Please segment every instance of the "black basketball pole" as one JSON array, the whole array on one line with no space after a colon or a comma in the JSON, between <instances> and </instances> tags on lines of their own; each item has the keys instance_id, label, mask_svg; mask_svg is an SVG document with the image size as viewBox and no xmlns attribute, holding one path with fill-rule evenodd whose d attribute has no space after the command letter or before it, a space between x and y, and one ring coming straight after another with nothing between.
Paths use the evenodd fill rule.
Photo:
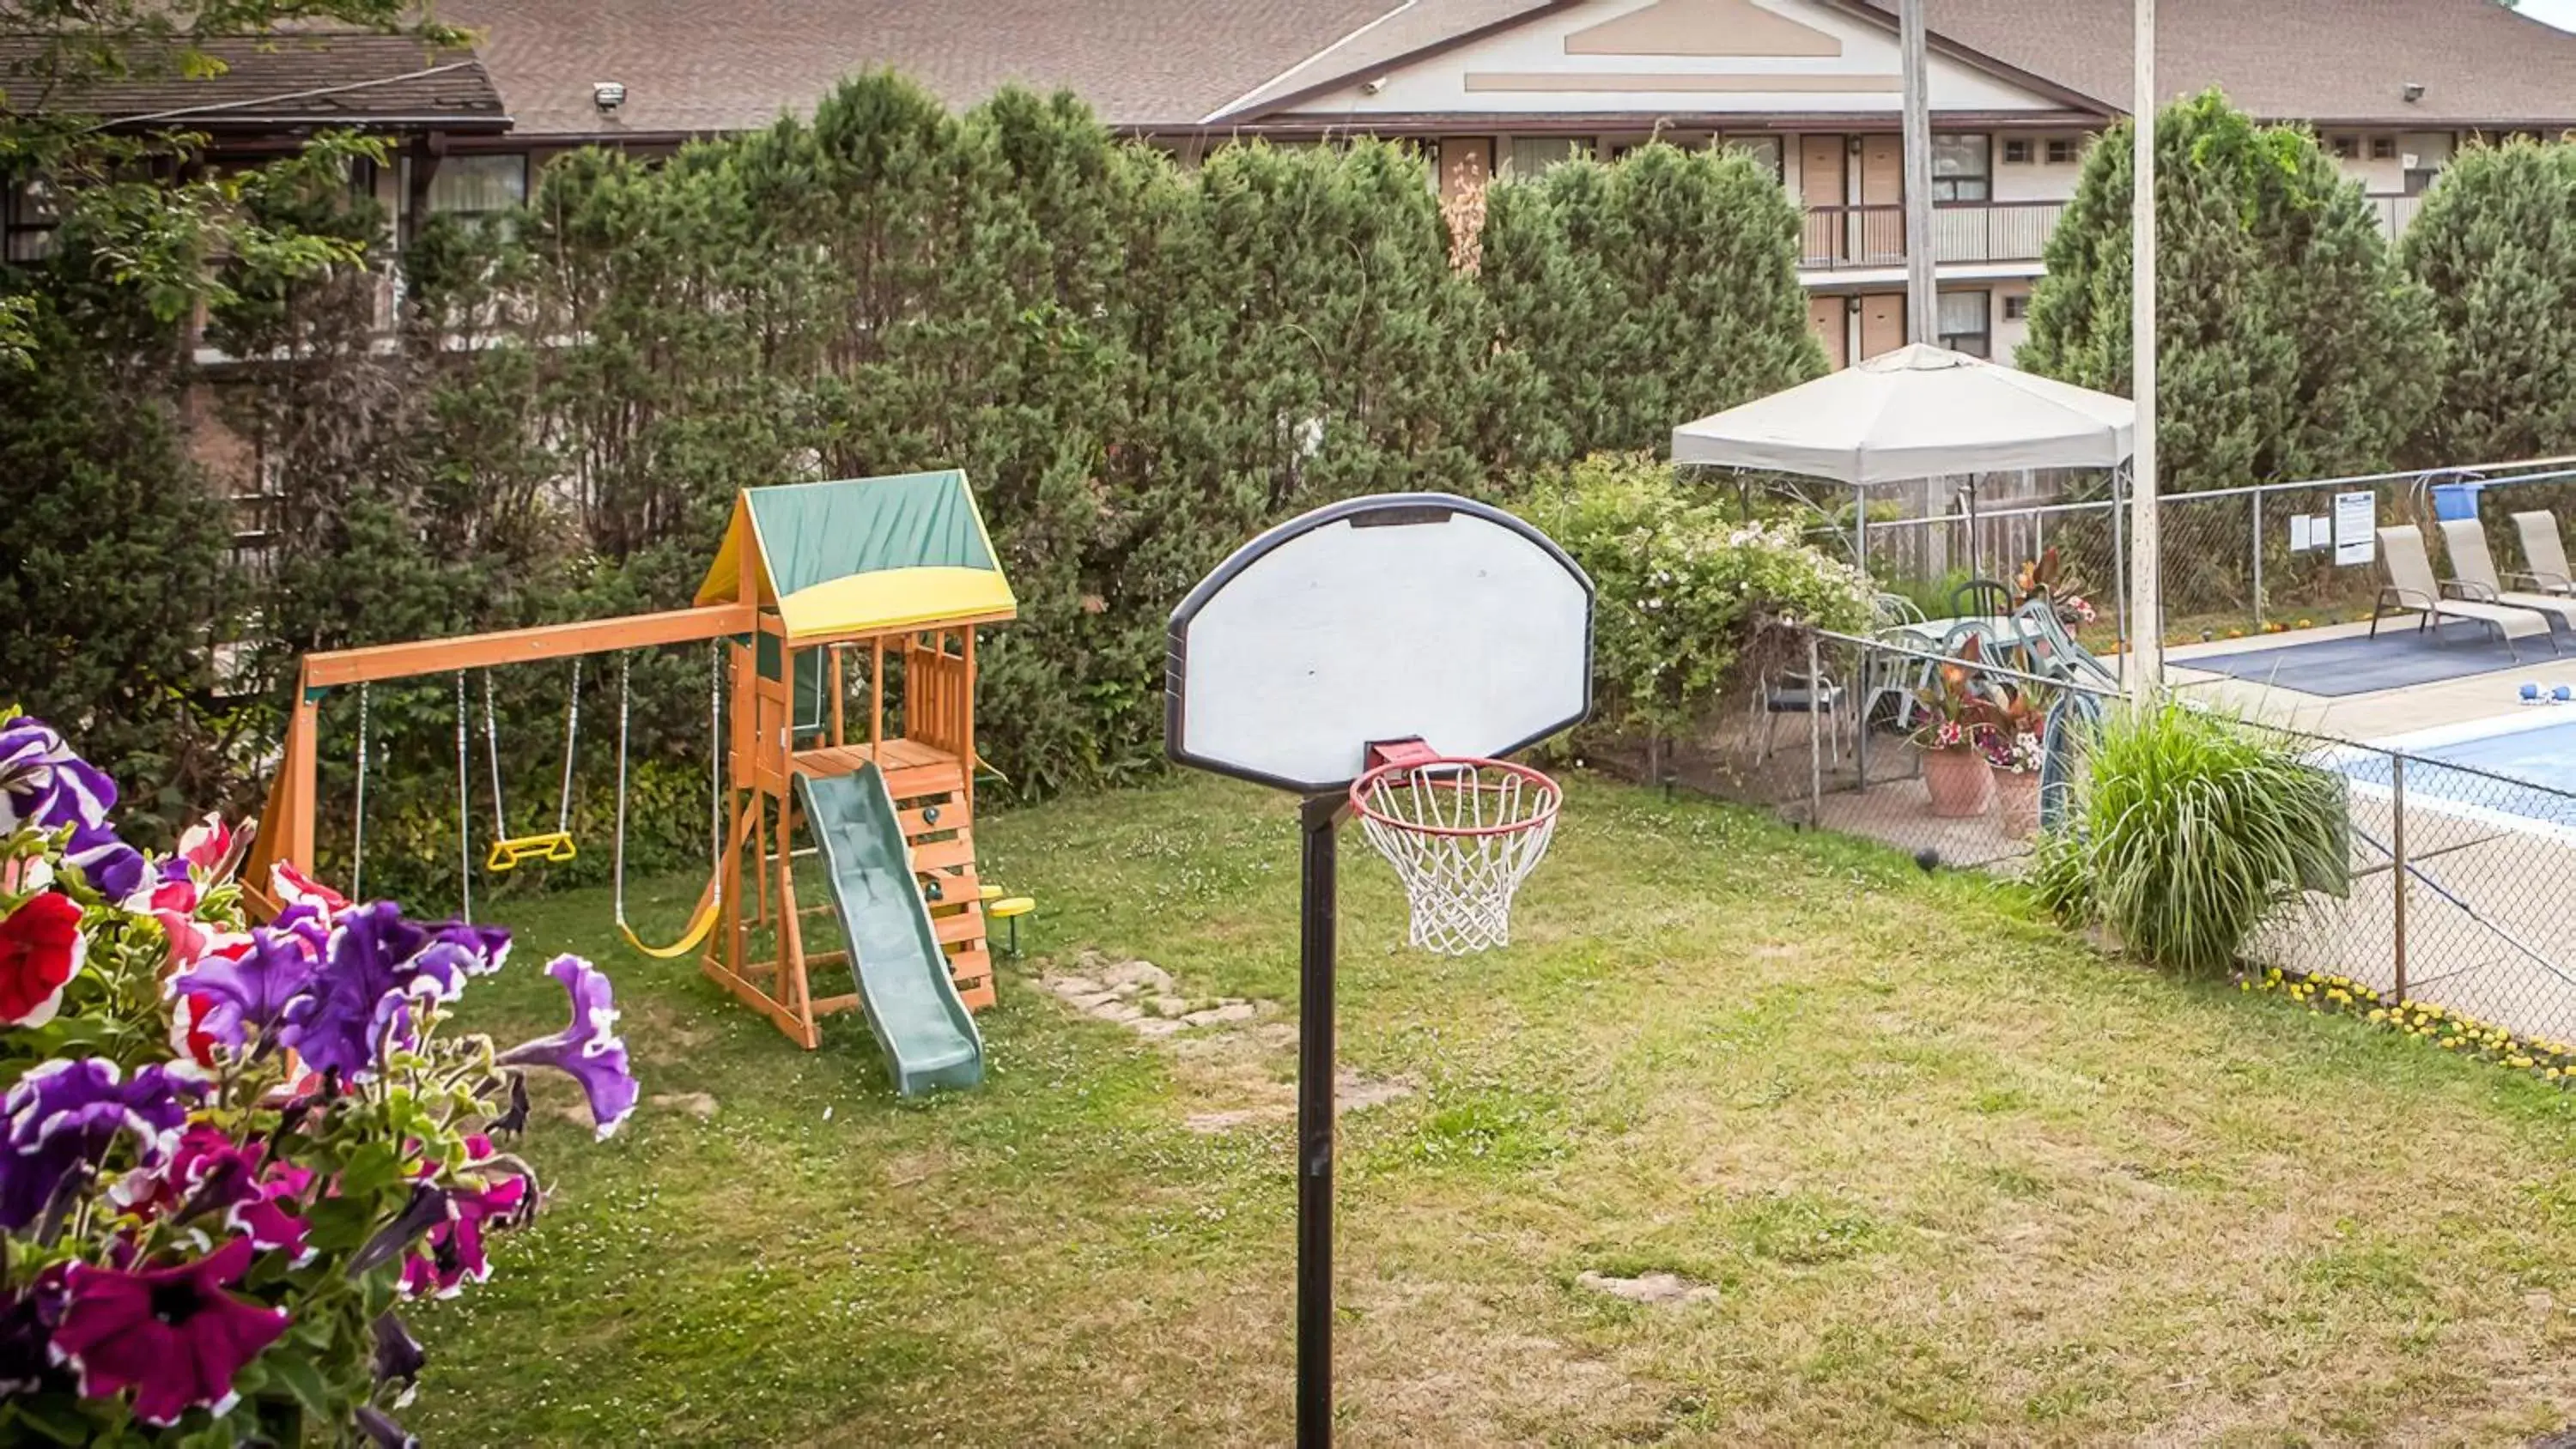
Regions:
<instances>
[{"instance_id":1,"label":"black basketball pole","mask_svg":"<svg viewBox=\"0 0 2576 1449\"><path fill-rule=\"evenodd\" d=\"M1346 795L1309 797L1302 806L1300 1035L1298 1121L1296 1426L1298 1449L1326 1449L1332 1438L1332 1228L1335 1104L1336 842Z\"/></svg>"}]
</instances>

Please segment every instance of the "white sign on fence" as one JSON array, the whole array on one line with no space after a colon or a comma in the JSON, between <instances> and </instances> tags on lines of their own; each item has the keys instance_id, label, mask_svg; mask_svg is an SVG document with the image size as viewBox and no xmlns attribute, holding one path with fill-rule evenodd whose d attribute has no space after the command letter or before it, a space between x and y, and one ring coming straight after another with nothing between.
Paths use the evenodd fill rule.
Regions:
<instances>
[{"instance_id":1,"label":"white sign on fence","mask_svg":"<svg viewBox=\"0 0 2576 1449\"><path fill-rule=\"evenodd\" d=\"M2375 558L2376 495L2370 491L2337 493L2335 497L2333 516L2333 534L2336 564L2340 566L2367 565Z\"/></svg>"},{"instance_id":2,"label":"white sign on fence","mask_svg":"<svg viewBox=\"0 0 2576 1449\"><path fill-rule=\"evenodd\" d=\"M2310 551L2320 546L2321 532L2318 526L2323 520L2309 515L2294 514L2289 517L2289 547L2292 552Z\"/></svg>"}]
</instances>

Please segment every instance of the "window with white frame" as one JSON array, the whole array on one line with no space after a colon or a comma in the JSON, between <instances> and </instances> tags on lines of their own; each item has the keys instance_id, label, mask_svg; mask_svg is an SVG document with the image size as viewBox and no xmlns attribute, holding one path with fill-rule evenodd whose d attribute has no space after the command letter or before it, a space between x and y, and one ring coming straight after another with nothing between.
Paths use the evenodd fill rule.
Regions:
<instances>
[{"instance_id":1,"label":"window with white frame","mask_svg":"<svg viewBox=\"0 0 2576 1449\"><path fill-rule=\"evenodd\" d=\"M2023 321L2027 319L2031 295L2027 293L2007 293L2001 298L2002 312L2005 321Z\"/></svg>"},{"instance_id":2,"label":"window with white frame","mask_svg":"<svg viewBox=\"0 0 2576 1449\"><path fill-rule=\"evenodd\" d=\"M444 157L430 179L426 208L432 213L444 213L478 218L510 210L526 203L528 189L529 159L525 154L463 154Z\"/></svg>"},{"instance_id":3,"label":"window with white frame","mask_svg":"<svg viewBox=\"0 0 2576 1449\"><path fill-rule=\"evenodd\" d=\"M2392 160L2397 158L2396 139L2392 136L2373 136L2370 141L2370 155L2373 160Z\"/></svg>"},{"instance_id":4,"label":"window with white frame","mask_svg":"<svg viewBox=\"0 0 2576 1449\"><path fill-rule=\"evenodd\" d=\"M2331 154L2337 159L2346 160L2356 159L2359 154L2359 143L2356 137L2349 135L2338 135L2330 138L2328 143Z\"/></svg>"},{"instance_id":5,"label":"window with white frame","mask_svg":"<svg viewBox=\"0 0 2576 1449\"><path fill-rule=\"evenodd\" d=\"M1990 193L1990 138L1985 135L1942 134L1934 136L1932 160L1932 195L1935 202L1971 202L1988 200Z\"/></svg>"},{"instance_id":6,"label":"window with white frame","mask_svg":"<svg viewBox=\"0 0 2576 1449\"><path fill-rule=\"evenodd\" d=\"M1939 346L1977 357L1988 357L1991 350L1990 293L1983 290L1969 291L1943 291L1938 298L1936 317Z\"/></svg>"},{"instance_id":7,"label":"window with white frame","mask_svg":"<svg viewBox=\"0 0 2576 1449\"><path fill-rule=\"evenodd\" d=\"M58 194L50 181L36 180L0 182L0 260L11 262L36 262L52 255L61 218Z\"/></svg>"},{"instance_id":8,"label":"window with white frame","mask_svg":"<svg viewBox=\"0 0 2576 1449\"><path fill-rule=\"evenodd\" d=\"M1537 175L1554 165L1573 159L1590 159L1594 154L1595 140L1591 137L1544 136L1513 137L1504 162L1504 174L1526 180Z\"/></svg>"},{"instance_id":9,"label":"window with white frame","mask_svg":"<svg viewBox=\"0 0 2576 1449\"><path fill-rule=\"evenodd\" d=\"M2054 137L2047 140L2045 154L2047 164L2054 165L2074 164L2079 158L2079 142L2073 137Z\"/></svg>"},{"instance_id":10,"label":"window with white frame","mask_svg":"<svg viewBox=\"0 0 2576 1449\"><path fill-rule=\"evenodd\" d=\"M2032 142L2026 137L2006 138L2002 145L2002 163L2009 165L2019 165L2030 164L2032 160Z\"/></svg>"}]
</instances>

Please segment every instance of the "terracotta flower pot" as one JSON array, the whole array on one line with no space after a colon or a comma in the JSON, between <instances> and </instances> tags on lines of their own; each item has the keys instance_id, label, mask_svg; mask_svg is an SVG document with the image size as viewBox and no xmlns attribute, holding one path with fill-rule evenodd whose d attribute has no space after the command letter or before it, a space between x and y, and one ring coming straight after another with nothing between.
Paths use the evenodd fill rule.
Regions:
<instances>
[{"instance_id":1,"label":"terracotta flower pot","mask_svg":"<svg viewBox=\"0 0 2576 1449\"><path fill-rule=\"evenodd\" d=\"M2040 820L2040 775L2036 772L1993 771L1997 815L2003 832L2011 839L2029 839L2037 833Z\"/></svg>"},{"instance_id":2,"label":"terracotta flower pot","mask_svg":"<svg viewBox=\"0 0 2576 1449\"><path fill-rule=\"evenodd\" d=\"M1993 770L1984 756L1972 747L1921 750L1922 775L1930 798L1930 814L1942 818L1969 818L1984 814L1991 807Z\"/></svg>"}]
</instances>

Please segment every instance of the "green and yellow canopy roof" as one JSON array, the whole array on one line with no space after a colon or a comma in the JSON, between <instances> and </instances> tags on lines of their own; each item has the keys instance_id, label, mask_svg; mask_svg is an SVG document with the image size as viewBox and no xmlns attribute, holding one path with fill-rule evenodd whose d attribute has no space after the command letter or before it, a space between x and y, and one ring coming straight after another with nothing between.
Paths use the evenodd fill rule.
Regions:
<instances>
[{"instance_id":1,"label":"green and yellow canopy roof","mask_svg":"<svg viewBox=\"0 0 2576 1449\"><path fill-rule=\"evenodd\" d=\"M989 622L1015 617L1016 601L1004 578L965 475L953 470L747 489L741 492L717 558L695 597L699 605L742 601L777 610L790 641L886 633L963 621Z\"/></svg>"}]
</instances>

